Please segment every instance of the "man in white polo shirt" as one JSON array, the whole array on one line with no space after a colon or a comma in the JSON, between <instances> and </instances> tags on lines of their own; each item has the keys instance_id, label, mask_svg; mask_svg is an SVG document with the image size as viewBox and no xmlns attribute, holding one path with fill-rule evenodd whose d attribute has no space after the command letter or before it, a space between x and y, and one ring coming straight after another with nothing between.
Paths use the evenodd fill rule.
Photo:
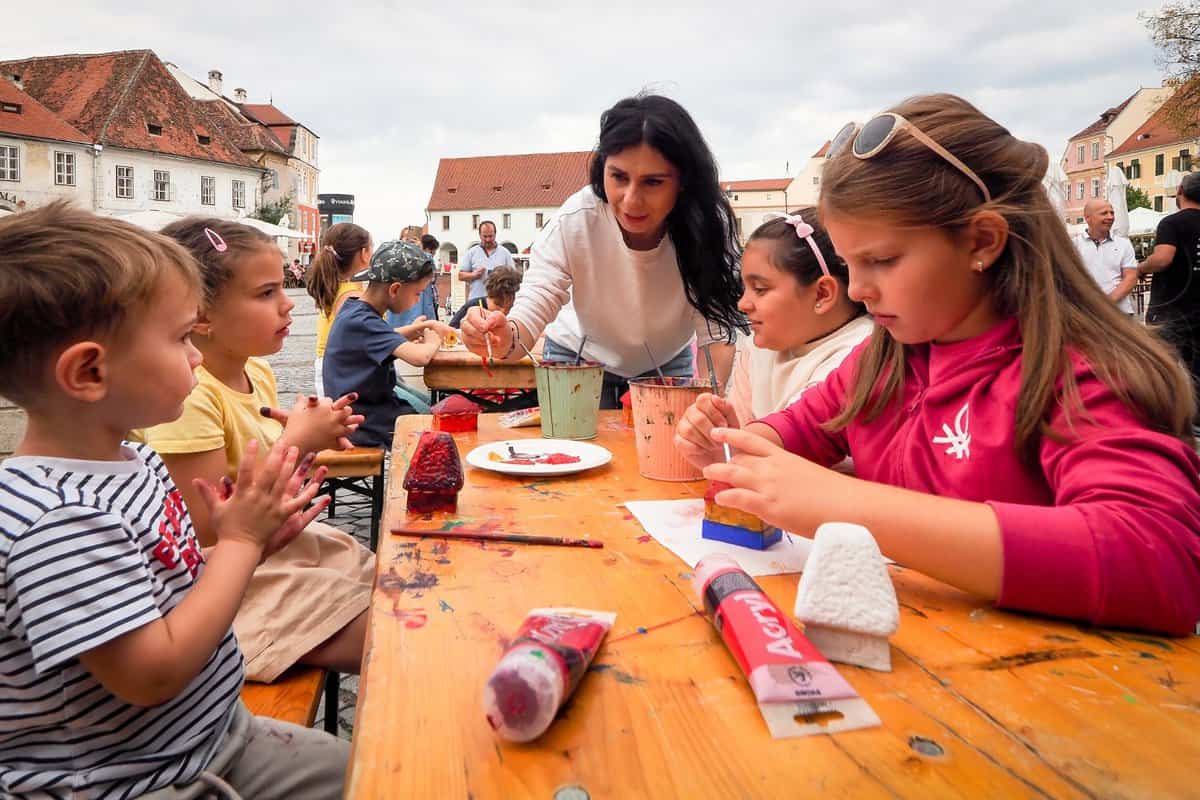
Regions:
<instances>
[{"instance_id":1,"label":"man in white polo shirt","mask_svg":"<svg viewBox=\"0 0 1200 800\"><path fill-rule=\"evenodd\" d=\"M1084 208L1084 218L1088 228L1075 237L1075 244L1086 267L1101 288L1125 314L1133 315L1134 309L1130 294L1138 280L1137 261L1132 244L1127 238L1112 235L1111 230L1115 217L1112 205L1102 198L1093 198L1087 202Z\"/></svg>"}]
</instances>

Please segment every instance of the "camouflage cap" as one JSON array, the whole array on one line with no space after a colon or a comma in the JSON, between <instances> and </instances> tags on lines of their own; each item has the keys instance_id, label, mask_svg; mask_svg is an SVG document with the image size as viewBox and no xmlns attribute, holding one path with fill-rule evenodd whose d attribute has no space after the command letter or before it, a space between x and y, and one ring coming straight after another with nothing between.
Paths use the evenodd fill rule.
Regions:
<instances>
[{"instance_id":1,"label":"camouflage cap","mask_svg":"<svg viewBox=\"0 0 1200 800\"><path fill-rule=\"evenodd\" d=\"M410 283L432 274L434 263L430 255L414 244L397 240L383 242L373 254L368 268L354 275L351 280L387 283Z\"/></svg>"}]
</instances>

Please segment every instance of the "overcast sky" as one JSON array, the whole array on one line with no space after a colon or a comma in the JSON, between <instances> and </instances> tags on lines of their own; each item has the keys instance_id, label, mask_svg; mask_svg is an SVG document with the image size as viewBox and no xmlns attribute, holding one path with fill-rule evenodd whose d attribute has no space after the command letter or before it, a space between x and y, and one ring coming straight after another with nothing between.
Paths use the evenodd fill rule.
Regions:
<instances>
[{"instance_id":1,"label":"overcast sky","mask_svg":"<svg viewBox=\"0 0 1200 800\"><path fill-rule=\"evenodd\" d=\"M589 149L594 145L600 112L620 98L648 87L672 96L690 110L718 158L723 180L780 177L798 172L807 158L847 120L863 118L911 94L940 90L962 94L1021 137L1042 143L1058 158L1069 136L1140 87L1161 83L1154 51L1137 12L1159 9L1147 0L1096 0L1081 4L1054 0L991 0L987 4L883 0L750 4L731 0L702 9L641 3L431 4L413 9L399 3L288 2L279 4L57 0L53 3L24 4L20 15L6 15L3 58L150 47L203 82L211 68L223 71L226 95L244 86L252 103L269 100L320 135L320 191L355 194L358 220L378 241L397 236L404 224L423 224L438 158Z\"/></svg>"}]
</instances>

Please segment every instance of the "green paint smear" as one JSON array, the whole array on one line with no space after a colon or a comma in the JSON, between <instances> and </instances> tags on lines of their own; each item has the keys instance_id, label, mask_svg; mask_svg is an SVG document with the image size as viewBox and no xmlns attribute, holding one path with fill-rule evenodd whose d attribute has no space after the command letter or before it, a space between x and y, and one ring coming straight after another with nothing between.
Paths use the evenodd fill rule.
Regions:
<instances>
[{"instance_id":1,"label":"green paint smear","mask_svg":"<svg viewBox=\"0 0 1200 800\"><path fill-rule=\"evenodd\" d=\"M1123 695L1123 699L1127 702L1131 704L1136 704L1137 701L1135 697L1129 694Z\"/></svg>"},{"instance_id":2,"label":"green paint smear","mask_svg":"<svg viewBox=\"0 0 1200 800\"><path fill-rule=\"evenodd\" d=\"M531 655L540 659L545 659L545 654L543 651L535 649L530 651Z\"/></svg>"},{"instance_id":3,"label":"green paint smear","mask_svg":"<svg viewBox=\"0 0 1200 800\"><path fill-rule=\"evenodd\" d=\"M439 529L441 531L450 531L464 526L467 522L459 520L457 521L452 520L444 523Z\"/></svg>"}]
</instances>

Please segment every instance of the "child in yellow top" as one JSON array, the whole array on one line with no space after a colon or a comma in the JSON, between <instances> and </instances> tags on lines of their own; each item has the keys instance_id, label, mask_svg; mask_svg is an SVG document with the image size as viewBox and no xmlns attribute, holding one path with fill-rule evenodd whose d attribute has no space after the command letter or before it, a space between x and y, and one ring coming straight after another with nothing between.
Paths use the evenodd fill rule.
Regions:
<instances>
[{"instance_id":1,"label":"child in yellow top","mask_svg":"<svg viewBox=\"0 0 1200 800\"><path fill-rule=\"evenodd\" d=\"M347 299L360 296L364 287L363 283L350 280L351 276L368 267L373 248L370 234L362 227L352 223L339 223L330 227L322 237L319 250L311 265L307 282L307 290L317 306L315 385L317 396L325 396L322 378L322 364L329 332L335 315Z\"/></svg>"},{"instance_id":2,"label":"child in yellow top","mask_svg":"<svg viewBox=\"0 0 1200 800\"><path fill-rule=\"evenodd\" d=\"M190 218L168 226L162 232L185 246L199 262L205 290L193 338L205 359L196 372L198 387L189 395L180 419L142 431L141 436L158 451L192 507L189 487L194 477L214 481L229 475L250 438L269 443L281 439L307 453L349 443L346 439L363 417L351 415L347 397L336 402L301 397L289 414L264 415L278 404L273 373L261 357L281 349L294 305L283 291L275 250L269 239L251 228L223 220ZM247 674L251 680L272 681L295 662L356 673L360 667L366 615L374 571L374 555L350 536L322 523L312 522L291 545L264 561L256 570L234 625L247 659ZM210 544L209 518L202 512L192 515L202 545Z\"/></svg>"}]
</instances>

